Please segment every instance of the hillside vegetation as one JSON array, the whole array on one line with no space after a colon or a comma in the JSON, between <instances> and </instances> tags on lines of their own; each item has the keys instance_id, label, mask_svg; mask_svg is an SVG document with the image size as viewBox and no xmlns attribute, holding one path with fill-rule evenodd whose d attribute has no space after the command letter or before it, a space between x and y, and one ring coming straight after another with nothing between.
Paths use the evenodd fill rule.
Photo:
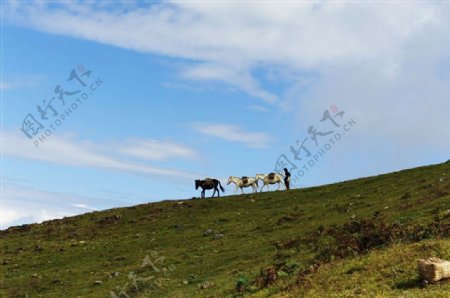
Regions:
<instances>
[{"instance_id":1,"label":"hillside vegetation","mask_svg":"<svg viewBox=\"0 0 450 298\"><path fill-rule=\"evenodd\" d=\"M152 203L91 213L42 223L9 228L0 232L2 251L0 297L270 297L450 297L450 281L426 285L419 280L416 269L416 259L434 256L450 260L450 162L308 189L214 198Z\"/></svg>"}]
</instances>

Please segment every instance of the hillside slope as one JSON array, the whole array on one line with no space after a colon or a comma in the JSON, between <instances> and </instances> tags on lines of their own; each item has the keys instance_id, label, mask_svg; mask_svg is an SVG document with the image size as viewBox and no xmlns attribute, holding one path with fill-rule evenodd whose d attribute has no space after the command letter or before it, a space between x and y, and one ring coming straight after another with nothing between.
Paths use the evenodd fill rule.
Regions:
<instances>
[{"instance_id":1,"label":"hillside slope","mask_svg":"<svg viewBox=\"0 0 450 298\"><path fill-rule=\"evenodd\" d=\"M450 162L308 189L206 199L196 199L181 201L167 201L89 213L78 216L36 224L10 228L0 232L2 251L0 297L220 297L247 296L264 297L274 295L282 297L365 296L449 297L450 283L446 282L421 288L415 270L415 258L434 256L450 259L449 231L450 227Z\"/></svg>"}]
</instances>

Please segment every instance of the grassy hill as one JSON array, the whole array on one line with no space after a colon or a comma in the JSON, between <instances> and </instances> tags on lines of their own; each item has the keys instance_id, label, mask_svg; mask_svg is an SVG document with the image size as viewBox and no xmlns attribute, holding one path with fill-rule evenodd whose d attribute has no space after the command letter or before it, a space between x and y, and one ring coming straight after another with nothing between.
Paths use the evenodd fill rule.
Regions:
<instances>
[{"instance_id":1,"label":"grassy hill","mask_svg":"<svg viewBox=\"0 0 450 298\"><path fill-rule=\"evenodd\" d=\"M424 286L418 278L416 270L416 259L435 256L450 260L450 162L313 188L209 199L196 199L181 201L167 201L90 213L42 223L9 228L0 232L2 251L0 297L269 297L450 297L450 281Z\"/></svg>"}]
</instances>

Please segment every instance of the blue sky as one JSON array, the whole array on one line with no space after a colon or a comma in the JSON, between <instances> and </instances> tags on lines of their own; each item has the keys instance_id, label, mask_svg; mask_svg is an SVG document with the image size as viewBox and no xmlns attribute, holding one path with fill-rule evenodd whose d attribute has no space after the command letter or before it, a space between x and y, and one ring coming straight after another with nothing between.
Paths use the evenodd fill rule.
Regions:
<instances>
[{"instance_id":1,"label":"blue sky","mask_svg":"<svg viewBox=\"0 0 450 298\"><path fill-rule=\"evenodd\" d=\"M166 199L181 199L200 195L193 187L193 178L218 177L225 185L227 177L273 172L282 153L289 161L297 187L307 187L449 160L450 138L448 113L450 109L450 6L445 2L396 4L313 1L298 3L265 2L257 7L245 2L84 2L36 2L2 1L1 105L2 109L1 146L1 228L97 210ZM50 120L42 119L37 107L56 96L55 87L59 85L67 92L81 92L65 96L65 105L56 97L52 105L59 115L48 114ZM37 147L34 142L78 98L83 103ZM29 113L45 127L30 139L20 129ZM73 69L80 77L84 71L91 70L90 77L84 76L86 88L68 77ZM317 147L308 131L310 125L317 131ZM311 155L298 147L306 139L305 144ZM233 193L235 187L227 186L227 194ZM80 99L82 92L86 92L87 100ZM294 159L295 150L301 160ZM323 118L325 110L330 116Z\"/></svg>"}]
</instances>

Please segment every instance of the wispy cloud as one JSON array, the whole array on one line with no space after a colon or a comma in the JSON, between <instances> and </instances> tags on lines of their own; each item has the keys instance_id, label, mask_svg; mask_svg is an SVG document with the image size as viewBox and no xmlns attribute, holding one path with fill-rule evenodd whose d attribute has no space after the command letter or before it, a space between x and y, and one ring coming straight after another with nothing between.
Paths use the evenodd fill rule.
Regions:
<instances>
[{"instance_id":1,"label":"wispy cloud","mask_svg":"<svg viewBox=\"0 0 450 298\"><path fill-rule=\"evenodd\" d=\"M180 69L181 79L203 82L223 82L275 106L280 107L287 113L295 113L298 121L305 125L312 123L317 112L332 103L349 111L358 121L358 133L355 143L367 146L368 138L378 145L395 143L397 149L391 151L393 156L403 155L420 145L422 152L431 152L437 148L447 151L449 144L449 84L450 72L448 66L450 47L450 3L445 1L432 2L418 1L405 3L397 1L387 3L369 2L307 1L283 3L264 2L256 8L253 3L233 1L198 2L194 1L161 2L135 7L119 4L100 6L90 2L61 2L57 3L11 1L4 5L4 15L7 23L22 25L41 31L84 39L141 52L176 58L177 64L186 62ZM279 76L282 80L283 90L275 92L265 85L261 74L272 69L280 70ZM204 129L203 133L227 139L241 139L242 132L239 128L226 126L211 131ZM317 81L302 83L301 74L306 72L317 73ZM359 151L377 155L369 158L386 159L373 151L359 147Z\"/></svg>"},{"instance_id":2,"label":"wispy cloud","mask_svg":"<svg viewBox=\"0 0 450 298\"><path fill-rule=\"evenodd\" d=\"M278 96L262 89L259 83L248 73L247 69L237 69L232 67L215 64L202 64L197 66L192 66L186 69L182 73L182 77L185 79L201 81L215 81L227 83L244 91L252 97L259 98L268 103L273 104L278 101Z\"/></svg>"},{"instance_id":3,"label":"wispy cloud","mask_svg":"<svg viewBox=\"0 0 450 298\"><path fill-rule=\"evenodd\" d=\"M52 3L9 1L4 6L6 22L28 26L41 31L85 39L142 52L190 60L182 70L182 77L192 80L209 81L219 81L230 84L252 96L257 97L269 103L278 102L279 95L265 89L255 76L255 71L275 67L289 73L314 69L324 70L342 65L349 61L355 61L361 65L369 61L375 61L380 69L394 69L396 63L402 59L404 52L412 40L424 33L429 28L437 27L449 28L449 4L444 2L413 2L406 4L399 2L386 3L366 2L319 2L313 1L291 2L280 5L274 2L263 2L256 8L251 2L217 2L173 1L154 3L144 6L115 3L100 6L90 2L60 2L56 5ZM443 38L440 43L447 42Z\"/></svg>"},{"instance_id":4,"label":"wispy cloud","mask_svg":"<svg viewBox=\"0 0 450 298\"><path fill-rule=\"evenodd\" d=\"M71 206L84 209L91 210L97 210L97 208L93 208L88 206L85 204L77 203L73 203L75 204L71 204Z\"/></svg>"},{"instance_id":5,"label":"wispy cloud","mask_svg":"<svg viewBox=\"0 0 450 298\"><path fill-rule=\"evenodd\" d=\"M272 138L268 134L261 132L247 132L237 125L222 124L195 123L188 125L198 132L204 135L223 139L227 141L234 142L238 142L243 144L249 147L258 148L264 148L268 146Z\"/></svg>"},{"instance_id":6,"label":"wispy cloud","mask_svg":"<svg viewBox=\"0 0 450 298\"><path fill-rule=\"evenodd\" d=\"M262 112L266 113L270 111L270 109L266 107L259 105L251 105L247 108L254 111Z\"/></svg>"},{"instance_id":7,"label":"wispy cloud","mask_svg":"<svg viewBox=\"0 0 450 298\"><path fill-rule=\"evenodd\" d=\"M174 157L191 158L196 155L195 151L186 147L173 144L154 141L150 140L131 141L127 144L123 145L100 144L84 140L78 140L72 137L65 137L54 135L37 149L32 142L20 133L5 132L0 137L2 144L1 153L7 156L22 158L74 167L86 167L106 169L153 176L171 177L185 179L190 179L197 175L186 171L175 169L156 167L130 161L131 156L145 159L160 160ZM120 158L115 156L120 155Z\"/></svg>"},{"instance_id":8,"label":"wispy cloud","mask_svg":"<svg viewBox=\"0 0 450 298\"><path fill-rule=\"evenodd\" d=\"M119 146L118 151L124 154L142 159L149 160L166 160L171 158L194 159L198 157L198 153L194 150L190 148L183 145L170 142L163 142L155 140L135 139L129 139L124 146Z\"/></svg>"},{"instance_id":9,"label":"wispy cloud","mask_svg":"<svg viewBox=\"0 0 450 298\"><path fill-rule=\"evenodd\" d=\"M47 191L42 190L18 184L3 181L2 197L0 215L0 228L3 229L13 225L18 225L26 223L39 223L46 220L65 217L83 213L94 210L95 208L86 206L87 202L95 203L95 199L71 194Z\"/></svg>"},{"instance_id":10,"label":"wispy cloud","mask_svg":"<svg viewBox=\"0 0 450 298\"><path fill-rule=\"evenodd\" d=\"M32 88L37 86L43 82L46 78L44 76L36 75L26 75L18 77L18 76L13 77L9 77L5 80L0 82L0 90L6 91L9 90L23 88Z\"/></svg>"},{"instance_id":11,"label":"wispy cloud","mask_svg":"<svg viewBox=\"0 0 450 298\"><path fill-rule=\"evenodd\" d=\"M6 90L11 88L12 86L12 84L11 83L1 82L0 83L0 90Z\"/></svg>"}]
</instances>

